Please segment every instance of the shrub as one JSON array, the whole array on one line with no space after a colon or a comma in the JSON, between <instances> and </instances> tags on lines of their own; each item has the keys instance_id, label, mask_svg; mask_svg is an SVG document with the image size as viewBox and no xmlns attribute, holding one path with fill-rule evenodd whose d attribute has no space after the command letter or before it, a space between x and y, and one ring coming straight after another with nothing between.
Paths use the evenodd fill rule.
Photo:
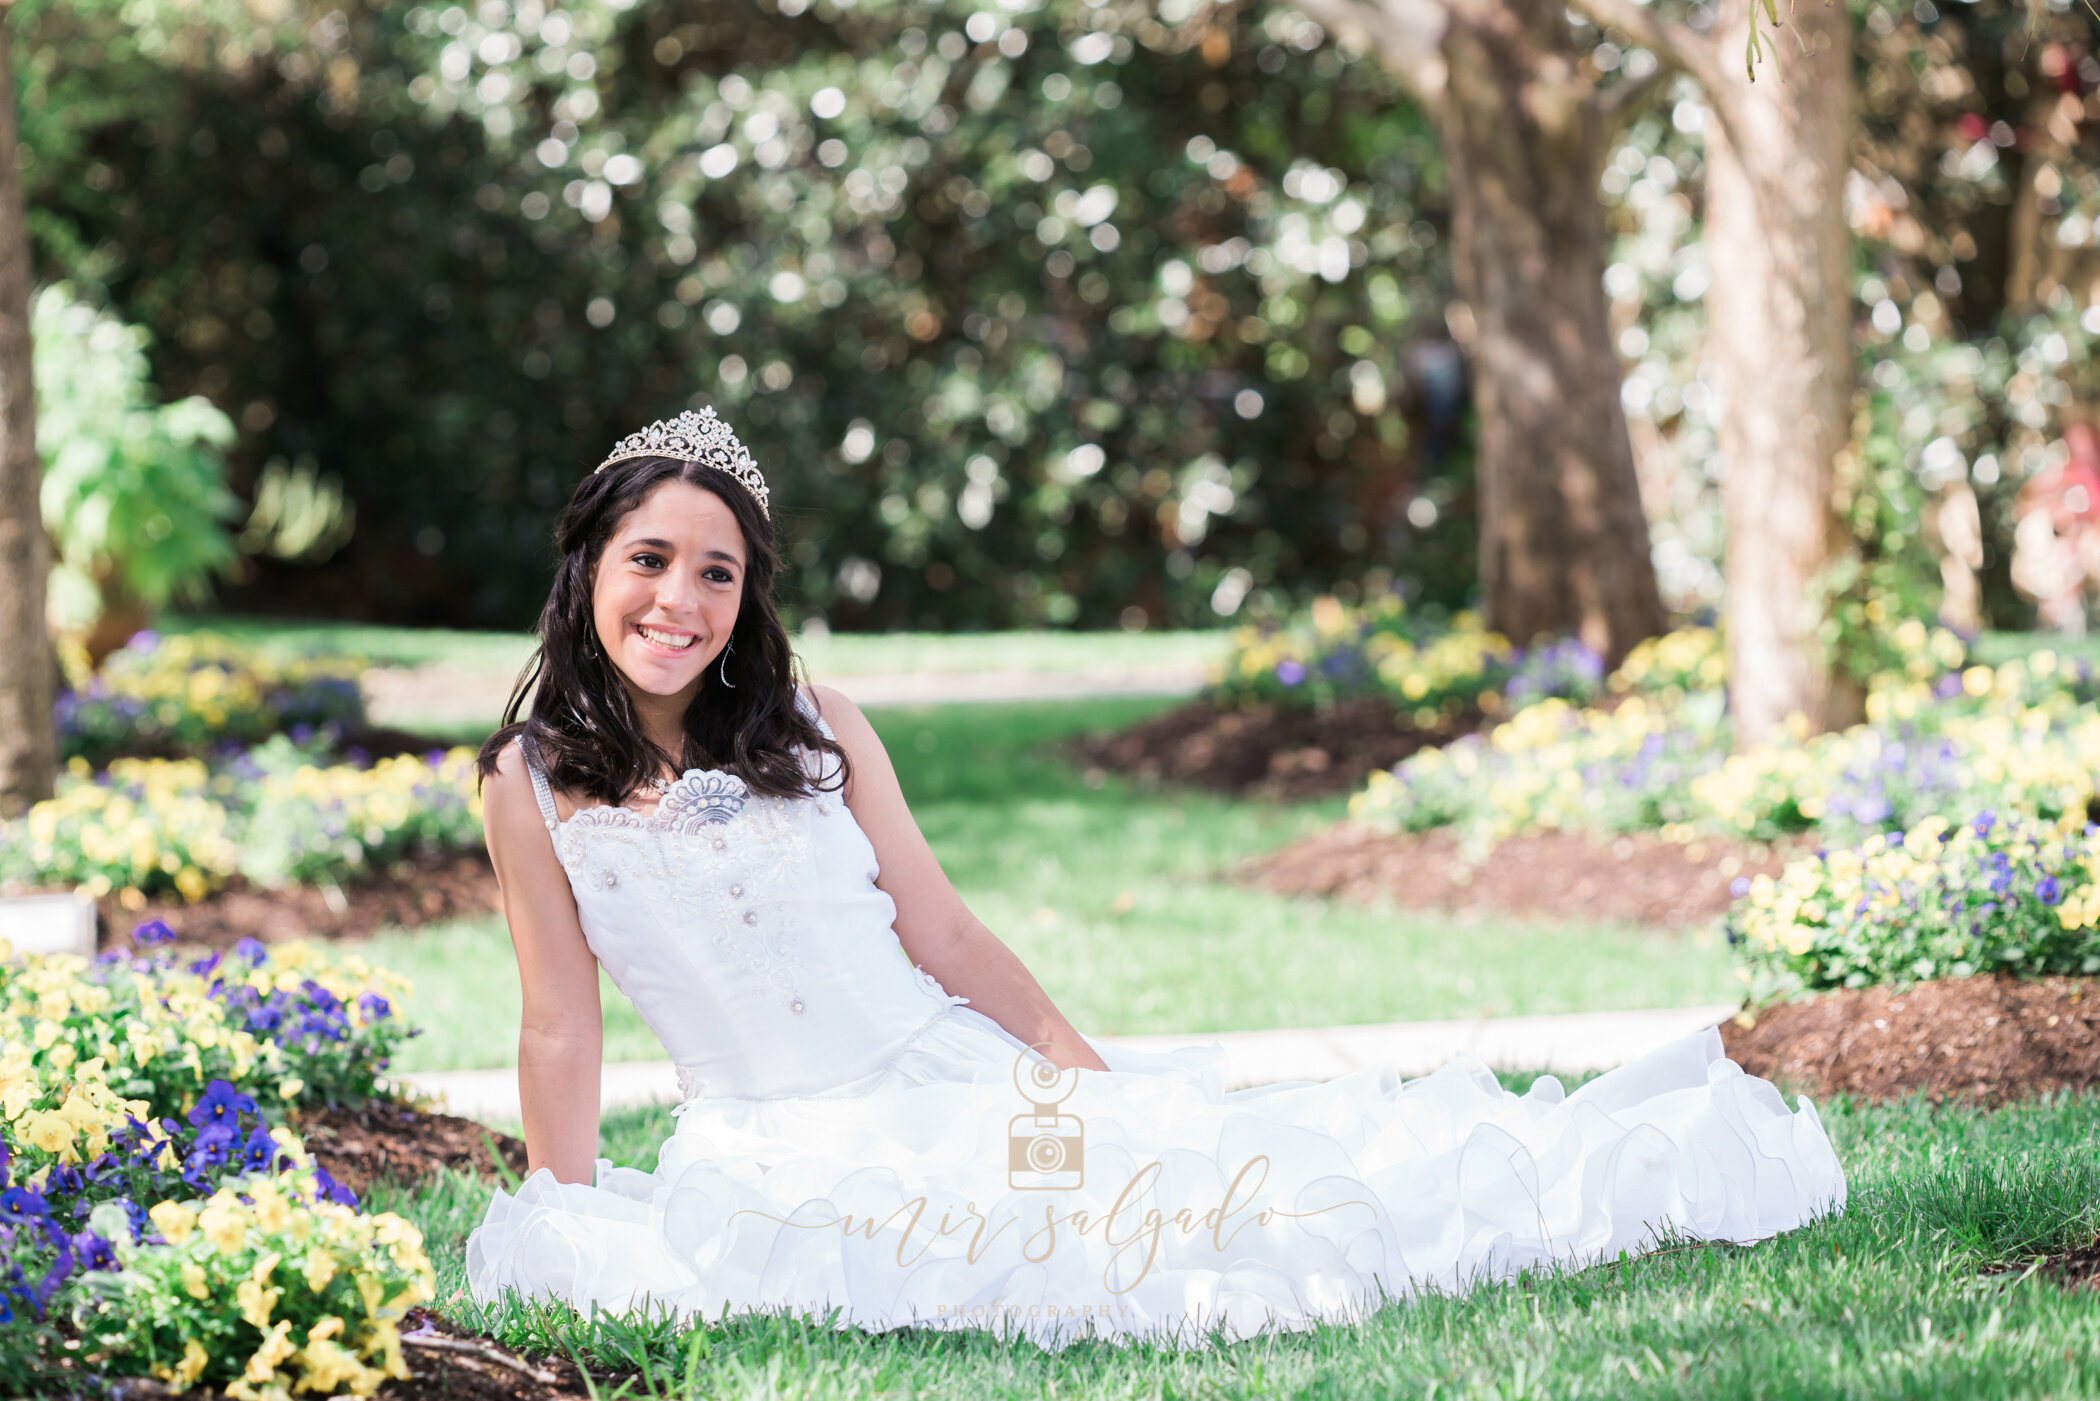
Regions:
<instances>
[{"instance_id":1,"label":"shrub","mask_svg":"<svg viewBox=\"0 0 2100 1401\"><path fill-rule=\"evenodd\" d=\"M1463 373L1436 328L1447 285L1445 191L1432 124L1379 62L1311 32L1284 6L1232 7L1189 19L1226 37L1221 62L1178 39L1089 66L1069 54L1075 37L1108 22L1075 0L1004 12L1030 49L1019 61L980 45L954 64L926 47L980 9L968 3L859 7L843 19L739 7L733 24L658 5L541 5L560 20L541 28L467 4L461 32L446 5L271 6L274 24L239 6L34 5L22 51L75 56L23 74L28 195L49 267L80 266L86 249L122 248L125 311L155 327L162 383L275 417L244 432L244 467L314 452L356 503L360 535L320 575L263 563L248 590L256 600L354 598L401 621L524 626L546 596L544 541L570 487L621 436L700 395L736 423L783 503L800 502L787 544L797 606L845 627L1111 625L1135 605L1157 626L1215 623L1220 584L1243 570L1255 597L1393 562L1454 598L1473 577ZM1366 487L1402 465L1442 514L1410 528ZM947 109L930 124L889 85L917 70L950 77L913 91ZM173 237L164 226L173 210L210 210L215 236ZM239 14L227 38L206 38L211 10ZM459 53L478 54L468 89L448 77ZM209 127L216 154L201 160L182 144ZM819 118L811 100L836 88L844 107ZM408 547L424 531L444 540L425 557ZM1244 95L1213 111L1196 93Z\"/></svg>"},{"instance_id":2,"label":"shrub","mask_svg":"<svg viewBox=\"0 0 2100 1401\"><path fill-rule=\"evenodd\" d=\"M2074 817L2049 820L1985 812L1963 823L1931 816L1904 833L1874 835L1855 848L1821 853L1789 864L1781 876L1737 882L1741 898L1727 919L1728 938L1743 951L1752 999L1759 1001L1792 994L2004 971L2029 975L2100 973L2100 828Z\"/></svg>"},{"instance_id":3,"label":"shrub","mask_svg":"<svg viewBox=\"0 0 2100 1401\"><path fill-rule=\"evenodd\" d=\"M42 518L57 550L50 590L54 617L70 628L86 629L105 611L154 610L174 600L202 601L213 576L228 571L237 557L230 526L242 509L226 484L225 450L235 441L233 421L201 395L165 405L155 403L143 331L76 301L64 284L43 289L33 306Z\"/></svg>"}]
</instances>

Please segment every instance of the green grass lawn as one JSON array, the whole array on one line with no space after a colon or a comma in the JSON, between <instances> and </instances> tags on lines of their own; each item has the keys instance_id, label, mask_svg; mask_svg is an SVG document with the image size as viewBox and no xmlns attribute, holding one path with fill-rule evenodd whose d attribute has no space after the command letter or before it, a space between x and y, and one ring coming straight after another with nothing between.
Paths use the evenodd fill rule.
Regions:
<instances>
[{"instance_id":1,"label":"green grass lawn","mask_svg":"<svg viewBox=\"0 0 2100 1401\"><path fill-rule=\"evenodd\" d=\"M972 633L830 634L795 638L795 649L816 677L932 672L1071 671L1094 667L1153 667L1208 663L1223 655L1229 634L1223 630L1145 632L1044 630ZM382 666L413 666L441 662L472 671L515 671L529 656L535 639L523 632L479 632L322 622L303 623L241 617L205 617L171 619L160 626L166 632L214 631L265 648L297 653L323 651L354 654Z\"/></svg>"},{"instance_id":2,"label":"green grass lawn","mask_svg":"<svg viewBox=\"0 0 2100 1401\"><path fill-rule=\"evenodd\" d=\"M489 1187L458 1173L373 1193L369 1206L405 1213L426 1233L446 1313L538 1355L565 1354L624 1377L604 1394L640 1397L1450 1397L1492 1401L1571 1397L2076 1397L2100 1395L2100 1298L2065 1293L2028 1267L2036 1255L2089 1244L2100 1230L2100 1094L2059 1095L1999 1110L1822 1106L1852 1189L1847 1213L1753 1248L1699 1247L1396 1303L1363 1325L1250 1341L1201 1353L1082 1344L1056 1355L981 1334L868 1336L783 1317L688 1329L668 1320L584 1320L562 1306L508 1304L483 1312L464 1297L464 1241L488 1203ZM1162 701L1108 701L892 710L874 716L928 836L971 905L1020 952L1073 1019L1090 1032L1197 1030L1717 1001L1733 991L1723 952L1701 941L1629 929L1435 917L1273 897L1223 880L1234 861L1332 820L1341 804L1263 805L1089 780L1055 751L1060 737L1131 723ZM500 920L383 936L368 951L419 980L406 1013L432 1029L404 1058L408 1067L509 1063L516 1022L515 975ZM606 1115L602 1151L616 1161L647 1169L676 1120L661 1107ZM615 993L607 998L609 1055L655 1057L654 1040Z\"/></svg>"},{"instance_id":3,"label":"green grass lawn","mask_svg":"<svg viewBox=\"0 0 2100 1401\"><path fill-rule=\"evenodd\" d=\"M1019 954L1075 1024L1092 1034L1206 1031L1682 1005L1728 1000L1737 989L1716 940L1623 927L1464 918L1280 897L1227 882L1224 874L1240 859L1314 829L1340 814L1341 801L1291 806L1238 802L1207 794L1144 792L1116 778L1094 785L1056 750L1059 740L1082 731L1118 728L1171 703L1155 699L1108 699L1028 705L959 705L872 713L923 830L972 909ZM515 969L501 919L489 918L385 935L370 942L366 955L416 980L406 1015L427 1029L400 1060L404 1070L512 1064L519 1003ZM650 1060L663 1054L628 1002L607 986L607 1057Z\"/></svg>"},{"instance_id":4,"label":"green grass lawn","mask_svg":"<svg viewBox=\"0 0 2100 1401\"><path fill-rule=\"evenodd\" d=\"M485 1313L464 1299L463 1243L489 1198L486 1186L457 1175L375 1194L371 1206L406 1213L426 1232L446 1312L524 1349L580 1357L598 1367L638 1375L625 1395L661 1397L1421 1397L1490 1399L1588 1397L2065 1397L2100 1395L2100 1297L2068 1294L2026 1267L2034 1255L2089 1244L2100 1229L2100 1095L2060 1096L1999 1110L1825 1106L1827 1123L1851 1182L1846 1213L1754 1247L1689 1248L1578 1272L1560 1272L1393 1304L1363 1325L1247 1341L1202 1353L1080 1344L1058 1355L982 1335L860 1334L773 1316L690 1331L668 1322L584 1321L565 1308L504 1306ZM658 1110L607 1116L607 1154L645 1168L672 1120Z\"/></svg>"}]
</instances>

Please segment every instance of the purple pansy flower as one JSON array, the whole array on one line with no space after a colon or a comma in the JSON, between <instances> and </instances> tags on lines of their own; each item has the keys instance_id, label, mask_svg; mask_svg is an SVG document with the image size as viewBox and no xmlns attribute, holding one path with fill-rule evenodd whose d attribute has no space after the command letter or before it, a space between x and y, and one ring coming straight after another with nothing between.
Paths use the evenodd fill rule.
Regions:
<instances>
[{"instance_id":1,"label":"purple pansy flower","mask_svg":"<svg viewBox=\"0 0 2100 1401\"><path fill-rule=\"evenodd\" d=\"M155 919L139 924L132 932L132 940L137 944L148 947L173 943L179 936L165 921Z\"/></svg>"},{"instance_id":2,"label":"purple pansy flower","mask_svg":"<svg viewBox=\"0 0 2100 1401\"><path fill-rule=\"evenodd\" d=\"M214 1126L231 1121L237 1123L241 1116L256 1113L257 1105L253 1097L236 1091L230 1083L222 1079L212 1081L207 1088L205 1094L187 1116L190 1124L197 1127Z\"/></svg>"}]
</instances>

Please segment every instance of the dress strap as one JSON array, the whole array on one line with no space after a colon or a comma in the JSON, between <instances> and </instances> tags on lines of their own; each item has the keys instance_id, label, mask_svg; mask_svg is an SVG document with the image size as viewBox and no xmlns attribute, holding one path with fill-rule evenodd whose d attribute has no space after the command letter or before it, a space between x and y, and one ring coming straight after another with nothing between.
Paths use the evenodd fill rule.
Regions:
<instances>
[{"instance_id":1,"label":"dress strap","mask_svg":"<svg viewBox=\"0 0 2100 1401\"><path fill-rule=\"evenodd\" d=\"M796 705L799 712L806 718L813 722L821 734L827 739L836 739L834 732L817 708L808 689L798 687L796 691Z\"/></svg>"},{"instance_id":2,"label":"dress strap","mask_svg":"<svg viewBox=\"0 0 2100 1401\"><path fill-rule=\"evenodd\" d=\"M558 816L547 778L539 760L537 746L521 733L517 741L521 755L524 759L537 801L550 830L558 824Z\"/></svg>"}]
</instances>

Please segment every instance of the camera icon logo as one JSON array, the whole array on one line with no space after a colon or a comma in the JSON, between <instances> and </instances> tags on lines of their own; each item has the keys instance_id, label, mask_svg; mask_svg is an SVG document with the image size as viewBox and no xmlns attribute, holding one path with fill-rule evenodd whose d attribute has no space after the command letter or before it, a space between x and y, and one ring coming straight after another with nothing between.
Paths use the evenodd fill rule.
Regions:
<instances>
[{"instance_id":1,"label":"camera icon logo","mask_svg":"<svg viewBox=\"0 0 2100 1401\"><path fill-rule=\"evenodd\" d=\"M1078 1086L1078 1070L1060 1068L1041 1058L1031 1060L1026 1050L1016 1057L1013 1074L1016 1087L1031 1106L1030 1112L1013 1116L1009 1128L1009 1182L1015 1190L1065 1190L1083 1186L1084 1130L1081 1118L1060 1112L1059 1106Z\"/></svg>"}]
</instances>

